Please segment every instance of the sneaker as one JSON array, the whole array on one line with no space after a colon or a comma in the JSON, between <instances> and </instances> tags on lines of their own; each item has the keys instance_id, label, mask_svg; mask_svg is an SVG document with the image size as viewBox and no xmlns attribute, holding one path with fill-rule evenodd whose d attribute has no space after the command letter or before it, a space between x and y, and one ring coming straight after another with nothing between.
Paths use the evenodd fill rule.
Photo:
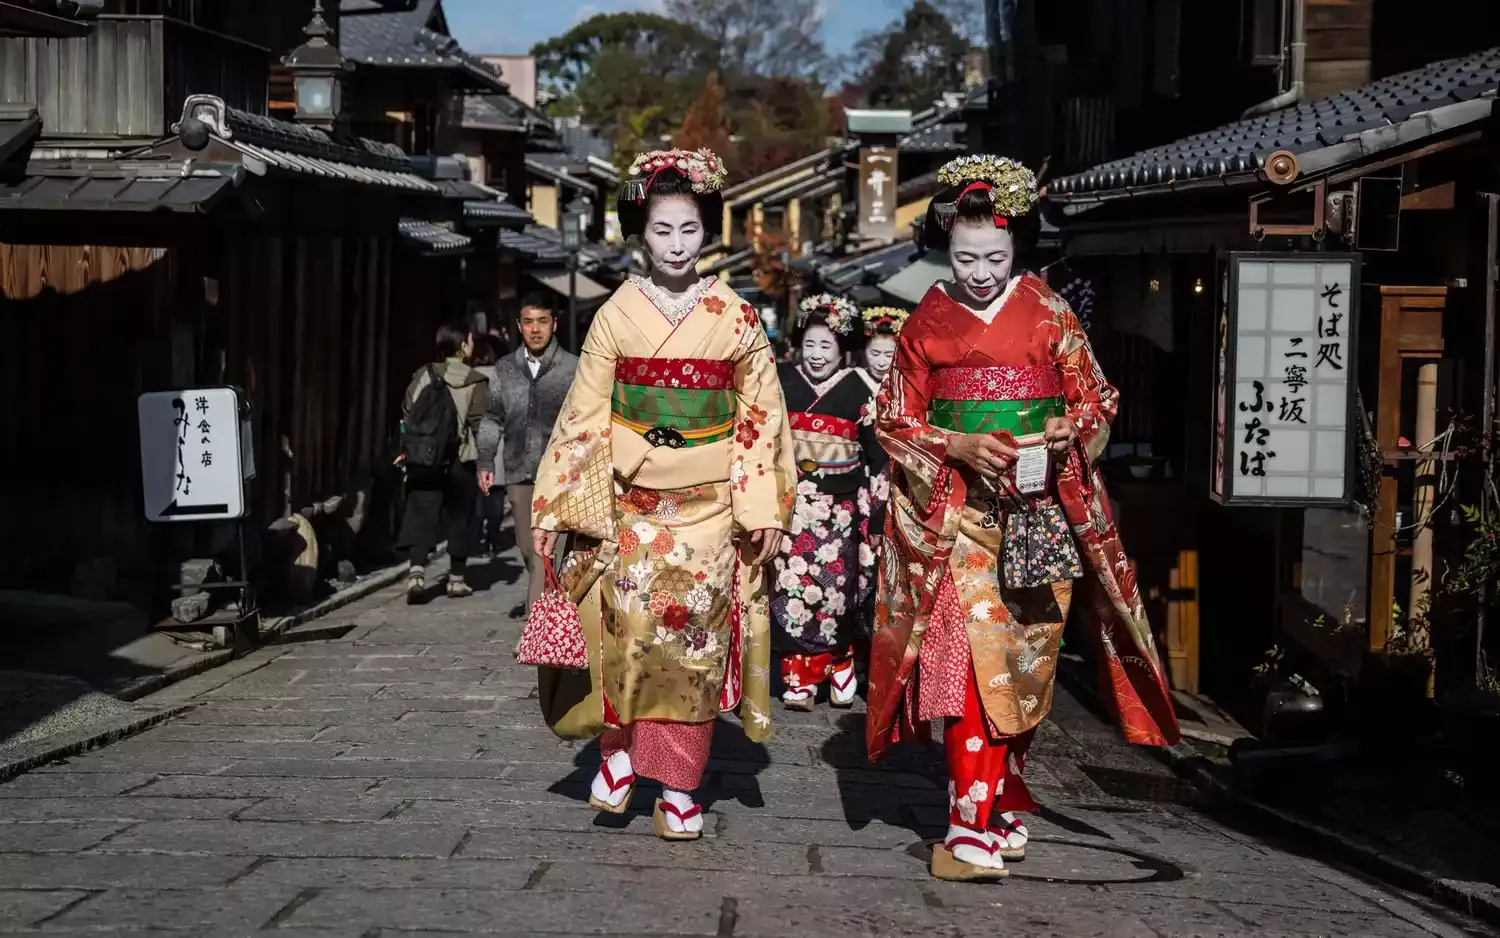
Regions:
<instances>
[{"instance_id":1,"label":"sneaker","mask_svg":"<svg viewBox=\"0 0 1500 938\"><path fill-rule=\"evenodd\" d=\"M472 595L474 591L466 582L463 577L455 577L450 575L446 583L446 595L450 598L464 598Z\"/></svg>"}]
</instances>

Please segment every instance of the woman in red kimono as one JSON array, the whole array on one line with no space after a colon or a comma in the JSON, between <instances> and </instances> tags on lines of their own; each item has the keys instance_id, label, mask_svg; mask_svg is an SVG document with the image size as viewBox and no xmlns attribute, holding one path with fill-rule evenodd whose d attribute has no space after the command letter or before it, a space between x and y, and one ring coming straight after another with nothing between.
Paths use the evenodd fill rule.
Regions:
<instances>
[{"instance_id":1,"label":"woman in red kimono","mask_svg":"<svg viewBox=\"0 0 1500 938\"><path fill-rule=\"evenodd\" d=\"M1036 179L1025 167L1003 157L969 156L950 162L939 174L945 188L930 205L924 232L928 249L947 252L954 278L931 288L900 332L893 371L877 399L877 432L891 459L892 496L883 543L870 674L867 746L873 762L894 742L920 736L930 720L943 719L950 784L950 825L943 843L933 850L932 875L945 879L984 880L1005 876L1004 860L1023 857L1028 833L1016 814L1037 810L1022 781L1026 751L1036 727L1049 711L1061 634L1075 594L1092 621L1102 670L1128 742L1170 745L1179 737L1157 651L1094 464L1105 446L1119 398L1099 369L1086 338L1069 306L1033 273L1012 276L1018 227L1033 227Z\"/></svg>"}]
</instances>

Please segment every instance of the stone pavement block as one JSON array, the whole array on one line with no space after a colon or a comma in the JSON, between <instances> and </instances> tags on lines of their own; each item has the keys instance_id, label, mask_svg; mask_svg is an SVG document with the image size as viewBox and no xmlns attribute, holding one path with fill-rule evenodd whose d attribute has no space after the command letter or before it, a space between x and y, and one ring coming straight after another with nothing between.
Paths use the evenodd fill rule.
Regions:
<instances>
[{"instance_id":1,"label":"stone pavement block","mask_svg":"<svg viewBox=\"0 0 1500 938\"><path fill-rule=\"evenodd\" d=\"M63 762L51 764L31 771L38 776L67 775L76 773L95 774L147 774L151 775L178 774L209 775L217 773L234 764L233 759L192 754L167 754L148 749L133 753L118 753L112 746L72 757Z\"/></svg>"},{"instance_id":2,"label":"stone pavement block","mask_svg":"<svg viewBox=\"0 0 1500 938\"><path fill-rule=\"evenodd\" d=\"M127 759L134 757L171 760L175 757L199 759L222 759L227 763L239 760L288 759L321 760L332 759L353 748L353 744L335 741L240 742L235 740L201 741L152 740L144 737L136 737L111 746L105 751L110 759Z\"/></svg>"},{"instance_id":3,"label":"stone pavement block","mask_svg":"<svg viewBox=\"0 0 1500 938\"><path fill-rule=\"evenodd\" d=\"M392 778L380 779L368 793L403 800L416 800L493 802L512 805L534 804L541 805L579 804L586 801L588 778L561 785L536 783L532 781L507 778ZM645 791L645 781L640 790Z\"/></svg>"},{"instance_id":4,"label":"stone pavement block","mask_svg":"<svg viewBox=\"0 0 1500 938\"><path fill-rule=\"evenodd\" d=\"M651 829L650 812L653 800L643 791L638 790L632 802L633 811L625 815L604 817L581 798L550 804L511 804L481 801L414 800L400 812L399 818L402 822L464 824L476 828L515 828L539 831L594 832L613 834L615 825L634 833L649 833ZM712 834L717 820L711 811L705 813L705 830Z\"/></svg>"},{"instance_id":5,"label":"stone pavement block","mask_svg":"<svg viewBox=\"0 0 1500 938\"><path fill-rule=\"evenodd\" d=\"M421 656L432 646L429 642L415 641L404 645L383 643L375 644L365 641L332 640L334 641L302 643L287 646L283 656L286 660L299 660L327 659L354 662L376 656L396 658Z\"/></svg>"},{"instance_id":6,"label":"stone pavement block","mask_svg":"<svg viewBox=\"0 0 1500 938\"><path fill-rule=\"evenodd\" d=\"M5 816L4 798L92 797L114 795L145 785L157 777L154 773L131 772L127 773L108 772L90 773L81 772L65 773L34 771L0 784L0 819Z\"/></svg>"},{"instance_id":7,"label":"stone pavement block","mask_svg":"<svg viewBox=\"0 0 1500 938\"><path fill-rule=\"evenodd\" d=\"M314 778L263 776L242 776L228 774L211 776L180 775L164 776L130 794L151 797L223 798L263 799L268 798L311 798L352 799L372 788L379 781L374 778Z\"/></svg>"},{"instance_id":8,"label":"stone pavement block","mask_svg":"<svg viewBox=\"0 0 1500 938\"><path fill-rule=\"evenodd\" d=\"M506 763L482 761L421 761L358 759L342 760L282 759L265 759L236 762L222 767L216 774L253 777L260 776L291 778L363 778L374 779L392 777L431 778L506 778L513 766Z\"/></svg>"},{"instance_id":9,"label":"stone pavement block","mask_svg":"<svg viewBox=\"0 0 1500 938\"><path fill-rule=\"evenodd\" d=\"M1290 909L1272 905L1252 905L1197 901L1166 901L1157 899L1134 902L1134 913L1164 936L1230 935L1235 936L1273 936L1280 938L1412 938L1434 935L1432 930L1396 917L1378 914L1360 915L1340 912L1328 913L1305 909Z\"/></svg>"},{"instance_id":10,"label":"stone pavement block","mask_svg":"<svg viewBox=\"0 0 1500 938\"><path fill-rule=\"evenodd\" d=\"M919 884L871 877L842 877L806 873L772 875L752 869L733 871L703 871L689 865L651 871L652 886L664 895L703 894L736 898L743 905L748 902L854 905L890 901L920 906L925 903ZM532 878L532 889L541 892L591 893L606 896L624 895L639 889L641 875L629 867L606 865L577 858L551 863Z\"/></svg>"},{"instance_id":11,"label":"stone pavement block","mask_svg":"<svg viewBox=\"0 0 1500 938\"><path fill-rule=\"evenodd\" d=\"M33 890L2 888L0 892L0 927L23 927L33 925L88 897L89 893L81 891L59 890L55 889ZM15 885L1 879L8 885Z\"/></svg>"},{"instance_id":12,"label":"stone pavement block","mask_svg":"<svg viewBox=\"0 0 1500 938\"><path fill-rule=\"evenodd\" d=\"M1276 905L1290 909L1354 912L1368 912L1370 903L1348 891L1309 876L1302 870L1288 868L1282 875L1274 876L1239 873L1207 872L1175 882L1146 884L1132 888L1132 894L1173 899L1200 899L1223 903L1263 903L1274 896Z\"/></svg>"},{"instance_id":13,"label":"stone pavement block","mask_svg":"<svg viewBox=\"0 0 1500 938\"><path fill-rule=\"evenodd\" d=\"M160 742L187 743L218 742L259 743L288 742L307 742L321 732L325 723L295 724L275 723L252 725L221 723L198 724L189 719L177 719L149 730L135 738L142 746Z\"/></svg>"},{"instance_id":14,"label":"stone pavement block","mask_svg":"<svg viewBox=\"0 0 1500 938\"><path fill-rule=\"evenodd\" d=\"M566 860L587 857L597 862L644 867L690 868L701 870L754 870L765 873L786 874L807 872L807 850L803 845L781 844L730 844L720 838L708 838L690 843L673 843L625 831L601 831L582 834L507 829L481 829L473 831L461 854L464 858Z\"/></svg>"},{"instance_id":15,"label":"stone pavement block","mask_svg":"<svg viewBox=\"0 0 1500 938\"><path fill-rule=\"evenodd\" d=\"M320 741L345 741L362 745L381 744L417 745L431 743L440 745L466 743L478 747L511 746L521 743L547 748L572 748L570 744L561 740L549 731L536 725L536 720L521 728L501 730L487 720L475 721L473 725L426 726L401 720L377 723L350 722L333 727L320 737Z\"/></svg>"},{"instance_id":16,"label":"stone pavement block","mask_svg":"<svg viewBox=\"0 0 1500 938\"><path fill-rule=\"evenodd\" d=\"M426 888L389 891L333 889L320 891L283 921L283 927L361 925L394 930L429 929L433 931L560 932L572 934L618 935L636 933L669 936L712 936L718 934L722 900L715 895L678 896L669 904L626 900L575 905L556 902L556 895L531 892Z\"/></svg>"},{"instance_id":17,"label":"stone pavement block","mask_svg":"<svg viewBox=\"0 0 1500 938\"><path fill-rule=\"evenodd\" d=\"M294 700L313 699L336 700L364 700L372 698L387 686L383 683L359 683L351 681L342 683L306 686L275 681L254 684L233 682L203 694L204 700Z\"/></svg>"},{"instance_id":18,"label":"stone pavement block","mask_svg":"<svg viewBox=\"0 0 1500 938\"><path fill-rule=\"evenodd\" d=\"M245 799L148 797L121 796L94 798L49 798L15 799L0 804L0 821L127 820L191 819L227 818L236 812L255 805L255 800Z\"/></svg>"},{"instance_id":19,"label":"stone pavement block","mask_svg":"<svg viewBox=\"0 0 1500 938\"><path fill-rule=\"evenodd\" d=\"M927 862L907 853L904 848L883 848L839 847L817 845L815 849L809 848L812 865L828 875L858 877L868 876L895 879L926 881L930 879Z\"/></svg>"},{"instance_id":20,"label":"stone pavement block","mask_svg":"<svg viewBox=\"0 0 1500 938\"><path fill-rule=\"evenodd\" d=\"M424 653L419 655L401 656L379 655L363 656L357 659L325 659L318 666L332 672L345 672L358 675L368 672L378 672L382 680L390 673L446 671L467 667L478 668L484 659L478 656L451 653L434 655Z\"/></svg>"},{"instance_id":21,"label":"stone pavement block","mask_svg":"<svg viewBox=\"0 0 1500 938\"><path fill-rule=\"evenodd\" d=\"M343 741L332 743L340 749L336 758L340 761L413 761L438 760L457 762L469 761L481 757L483 746L473 742L457 742L434 740L430 742L403 742L354 743ZM409 738L419 734L407 734Z\"/></svg>"},{"instance_id":22,"label":"stone pavement block","mask_svg":"<svg viewBox=\"0 0 1500 938\"><path fill-rule=\"evenodd\" d=\"M316 859L277 859L261 863L236 883L249 890L268 887L380 889L441 888L519 890L526 886L539 864L530 860L485 860L469 858L419 860L320 858Z\"/></svg>"},{"instance_id":23,"label":"stone pavement block","mask_svg":"<svg viewBox=\"0 0 1500 938\"><path fill-rule=\"evenodd\" d=\"M214 934L248 934L272 920L280 909L296 898L298 890L291 886L252 891L232 886L216 889L110 890L94 896L54 919L49 924L62 928L97 928L124 929L160 927L183 930L212 929Z\"/></svg>"},{"instance_id":24,"label":"stone pavement block","mask_svg":"<svg viewBox=\"0 0 1500 938\"><path fill-rule=\"evenodd\" d=\"M114 888L182 888L221 885L246 869L252 861L243 857L182 857L153 855L63 854L24 855L0 853L0 883L23 889L66 888L92 890Z\"/></svg>"},{"instance_id":25,"label":"stone pavement block","mask_svg":"<svg viewBox=\"0 0 1500 938\"><path fill-rule=\"evenodd\" d=\"M353 711L304 710L300 709L284 710L271 707L239 707L204 703L166 725L185 729L191 727L206 733L220 727L267 728L268 733L285 726L290 733L305 727L311 734L337 722ZM390 719L395 720L398 714L391 715Z\"/></svg>"},{"instance_id":26,"label":"stone pavement block","mask_svg":"<svg viewBox=\"0 0 1500 938\"><path fill-rule=\"evenodd\" d=\"M492 701L500 699L526 699L535 692L535 685L432 682L434 683L408 683L385 685L376 699L383 700L424 701L438 701L456 698L461 699Z\"/></svg>"},{"instance_id":27,"label":"stone pavement block","mask_svg":"<svg viewBox=\"0 0 1500 938\"><path fill-rule=\"evenodd\" d=\"M399 799L358 795L351 797L324 796L313 794L298 794L287 797L265 798L237 814L236 819L243 821L374 821L384 819L397 813L404 803Z\"/></svg>"},{"instance_id":28,"label":"stone pavement block","mask_svg":"<svg viewBox=\"0 0 1500 938\"><path fill-rule=\"evenodd\" d=\"M217 821L155 821L142 823L109 841L104 848L111 853L155 853L282 857L448 857L465 837L463 829L451 826L415 825L375 822L340 823Z\"/></svg>"},{"instance_id":29,"label":"stone pavement block","mask_svg":"<svg viewBox=\"0 0 1500 938\"><path fill-rule=\"evenodd\" d=\"M852 826L845 820L814 820L779 817L775 806L768 806L768 813L733 815L726 816L720 835L731 841L779 843L819 844L825 847L903 848L921 839L923 835L902 826L876 822ZM940 836L946 831L946 822L940 829L924 832L931 836Z\"/></svg>"},{"instance_id":30,"label":"stone pavement block","mask_svg":"<svg viewBox=\"0 0 1500 938\"><path fill-rule=\"evenodd\" d=\"M0 849L13 853L73 852L90 848L109 837L130 827L132 822L101 820L63 822L11 822L0 824Z\"/></svg>"}]
</instances>

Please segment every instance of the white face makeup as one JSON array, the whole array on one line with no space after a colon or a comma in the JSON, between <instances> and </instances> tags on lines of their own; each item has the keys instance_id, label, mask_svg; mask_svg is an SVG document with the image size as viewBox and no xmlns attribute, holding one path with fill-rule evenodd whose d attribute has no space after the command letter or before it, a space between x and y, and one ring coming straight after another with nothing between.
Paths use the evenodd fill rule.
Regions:
<instances>
[{"instance_id":1,"label":"white face makeup","mask_svg":"<svg viewBox=\"0 0 1500 938\"><path fill-rule=\"evenodd\" d=\"M985 308L1003 292L1009 280L1014 259L1014 241L1009 229L995 226L988 218L976 222L958 221L952 229L948 254L954 282L957 288L955 298L975 308Z\"/></svg>"},{"instance_id":2,"label":"white face makeup","mask_svg":"<svg viewBox=\"0 0 1500 938\"><path fill-rule=\"evenodd\" d=\"M892 366L897 343L895 337L886 335L875 335L868 340L865 351L866 368L877 379L883 381Z\"/></svg>"},{"instance_id":3,"label":"white face makeup","mask_svg":"<svg viewBox=\"0 0 1500 938\"><path fill-rule=\"evenodd\" d=\"M823 380L832 375L838 368L841 356L837 340L832 330L822 325L815 325L808 328L804 333L801 344L802 366L805 373L815 382Z\"/></svg>"},{"instance_id":4,"label":"white face makeup","mask_svg":"<svg viewBox=\"0 0 1500 938\"><path fill-rule=\"evenodd\" d=\"M653 278L666 284L696 278L696 268L705 239L705 230L697 202L687 195L652 199L642 239L653 271Z\"/></svg>"}]
</instances>

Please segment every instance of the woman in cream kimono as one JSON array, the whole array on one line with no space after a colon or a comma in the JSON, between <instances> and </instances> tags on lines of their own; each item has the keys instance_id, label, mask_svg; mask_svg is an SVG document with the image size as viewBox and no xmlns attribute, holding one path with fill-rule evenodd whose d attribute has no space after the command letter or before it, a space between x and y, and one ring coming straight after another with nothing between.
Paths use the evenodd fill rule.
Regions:
<instances>
[{"instance_id":1,"label":"woman in cream kimono","mask_svg":"<svg viewBox=\"0 0 1500 938\"><path fill-rule=\"evenodd\" d=\"M592 784L590 803L602 812L624 813L639 775L660 781L664 790L653 811L654 830L664 840L701 837L703 814L692 796L707 763L714 724L720 711L737 710L752 742L769 737L769 621L762 566L778 554L794 497L796 472L786 411L771 347L756 311L719 280L695 273L709 223L721 218L722 163L711 152L671 150L644 154L631 167L618 208L623 233L640 238L651 261L650 277L632 276L598 312L584 342L576 376L537 474L533 508L535 548L550 557L559 531L575 535L561 578L580 611L589 645L592 730L600 734L603 763Z\"/></svg>"}]
</instances>

